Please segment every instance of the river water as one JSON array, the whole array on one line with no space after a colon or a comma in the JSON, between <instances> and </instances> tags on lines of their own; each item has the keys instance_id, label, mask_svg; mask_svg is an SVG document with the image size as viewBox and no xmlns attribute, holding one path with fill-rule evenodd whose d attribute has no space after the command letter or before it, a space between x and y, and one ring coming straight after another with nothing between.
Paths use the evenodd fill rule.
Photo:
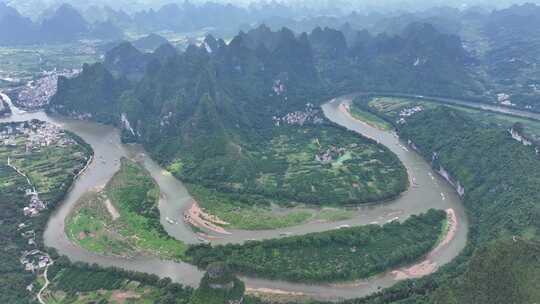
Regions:
<instances>
[{"instance_id":1,"label":"river water","mask_svg":"<svg viewBox=\"0 0 540 304\"><path fill-rule=\"evenodd\" d=\"M36 119L54 123L77 134L94 148L94 159L87 169L74 184L67 196L50 218L44 236L46 246L57 248L59 253L68 256L71 260L98 264L105 267L113 266L131 270L155 274L161 277L170 277L173 281L194 287L198 285L203 273L195 267L186 263L162 260L156 257L140 256L129 259L98 255L87 251L71 243L64 232L64 220L79 198L88 190L105 185L119 168L121 157L127 157L141 161L159 185L161 190L160 207L162 224L170 235L189 244L198 243L197 237L183 221L183 211L190 207L191 198L182 183L173 177L145 154L144 149L137 145L125 145L121 143L118 130L112 127L91 122L74 120L63 117L48 115L42 111L32 112L24 112L13 106L7 97L3 95L13 109L11 117L0 119L0 122L17 121ZM468 228L466 215L456 191L433 171L428 163L415 152L408 148L393 133L379 130L353 119L339 110L339 104L350 101L347 96L332 100L323 106L324 115L330 120L347 128L374 139L387 147L398 156L407 169L412 182L410 189L396 199L385 203L359 207L350 220L330 223L314 222L284 229L260 231L229 230L233 235L223 236L213 243L236 243L251 239L276 238L285 233L291 233L297 235L334 229L340 225L358 226L372 223L383 224L398 217L401 222L412 215L422 213L431 208L440 209L454 208L458 222L458 228L454 239L435 254L429 257L430 261L440 266L452 260L465 247ZM240 277L250 289L270 289L298 293L321 300L338 300L366 296L382 288L390 287L397 282L395 276L389 272L369 279L342 285L310 285L246 277ZM177 224L168 224L167 218L177 222Z\"/></svg>"}]
</instances>

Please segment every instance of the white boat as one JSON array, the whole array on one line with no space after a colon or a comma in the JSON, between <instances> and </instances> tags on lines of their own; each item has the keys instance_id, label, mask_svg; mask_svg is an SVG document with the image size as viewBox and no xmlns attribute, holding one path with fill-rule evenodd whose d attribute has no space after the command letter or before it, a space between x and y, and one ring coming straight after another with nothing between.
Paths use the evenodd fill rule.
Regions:
<instances>
[{"instance_id":1,"label":"white boat","mask_svg":"<svg viewBox=\"0 0 540 304\"><path fill-rule=\"evenodd\" d=\"M350 228L351 226L346 224L345 225L341 225L336 227L338 229Z\"/></svg>"},{"instance_id":2,"label":"white boat","mask_svg":"<svg viewBox=\"0 0 540 304\"><path fill-rule=\"evenodd\" d=\"M176 222L171 219L168 217L167 216L166 220L168 223L172 225L172 224L176 224Z\"/></svg>"},{"instance_id":3,"label":"white boat","mask_svg":"<svg viewBox=\"0 0 540 304\"><path fill-rule=\"evenodd\" d=\"M201 237L198 237L197 240L205 244L207 244L211 242L209 241L208 240Z\"/></svg>"},{"instance_id":4,"label":"white boat","mask_svg":"<svg viewBox=\"0 0 540 304\"><path fill-rule=\"evenodd\" d=\"M391 219L386 222L389 223L394 222L399 220L399 217L395 217Z\"/></svg>"}]
</instances>

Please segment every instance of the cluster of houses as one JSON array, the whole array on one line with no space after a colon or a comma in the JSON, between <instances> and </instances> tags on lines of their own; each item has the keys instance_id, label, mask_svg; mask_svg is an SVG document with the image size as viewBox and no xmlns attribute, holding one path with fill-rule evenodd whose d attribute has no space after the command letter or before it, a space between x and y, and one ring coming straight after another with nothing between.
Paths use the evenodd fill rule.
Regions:
<instances>
[{"instance_id":1,"label":"cluster of houses","mask_svg":"<svg viewBox=\"0 0 540 304\"><path fill-rule=\"evenodd\" d=\"M30 217L34 217L38 216L41 212L47 209L47 203L41 200L38 195L35 189L33 190L27 190L27 196L28 194L30 196L30 200L28 205L22 209L25 216Z\"/></svg>"},{"instance_id":2,"label":"cluster of houses","mask_svg":"<svg viewBox=\"0 0 540 304\"><path fill-rule=\"evenodd\" d=\"M37 271L45 268L53 264L53 261L48 254L37 249L34 249L29 251L24 251L20 259L20 263L24 265L26 271L36 272Z\"/></svg>"},{"instance_id":3,"label":"cluster of houses","mask_svg":"<svg viewBox=\"0 0 540 304\"><path fill-rule=\"evenodd\" d=\"M28 228L26 224L24 223L22 223L18 225L18 230L21 231L21 236L27 240L29 246L30 245L35 245L36 243L35 239L36 235L35 231L32 229L24 231L22 231Z\"/></svg>"},{"instance_id":4,"label":"cluster of houses","mask_svg":"<svg viewBox=\"0 0 540 304\"><path fill-rule=\"evenodd\" d=\"M36 80L28 82L26 86L20 88L17 95L17 103L24 108L38 108L48 104L50 99L57 91L57 82L59 76L73 77L80 72L77 70L67 70L60 72L53 70L54 71L45 72L44 76Z\"/></svg>"},{"instance_id":5,"label":"cluster of houses","mask_svg":"<svg viewBox=\"0 0 540 304\"><path fill-rule=\"evenodd\" d=\"M511 96L508 94L504 93L500 93L498 94L497 95L497 100L501 105L508 106L515 106L515 104L511 102Z\"/></svg>"},{"instance_id":6,"label":"cluster of houses","mask_svg":"<svg viewBox=\"0 0 540 304\"><path fill-rule=\"evenodd\" d=\"M17 142L17 137L24 135L25 139L25 146L27 152L32 150L50 146L51 145L68 146L76 143L72 138L64 136L64 132L58 126L38 121L31 121L27 122L22 122L18 124L5 126L0 132L0 145L12 146L16 146Z\"/></svg>"},{"instance_id":7,"label":"cluster of houses","mask_svg":"<svg viewBox=\"0 0 540 304\"><path fill-rule=\"evenodd\" d=\"M346 149L344 148L340 148L333 146L331 146L331 147L325 150L318 153L315 157L316 161L317 161L323 164L327 164L332 162L342 156L346 153Z\"/></svg>"},{"instance_id":8,"label":"cluster of houses","mask_svg":"<svg viewBox=\"0 0 540 304\"><path fill-rule=\"evenodd\" d=\"M37 249L36 239L36 235L35 231L29 228L26 223L22 223L18 225L18 230L21 231L21 236L28 241L28 245L34 247L34 249L28 250L23 251L20 258L20 262L24 267L25 271L29 271L34 272L44 269L48 266L53 264L53 260L51 258L48 254ZM30 285L29 288L33 288Z\"/></svg>"},{"instance_id":9,"label":"cluster of houses","mask_svg":"<svg viewBox=\"0 0 540 304\"><path fill-rule=\"evenodd\" d=\"M274 83L273 88L272 88L274 92L277 96L280 96L286 92L286 87L284 83L280 80L276 80Z\"/></svg>"},{"instance_id":10,"label":"cluster of houses","mask_svg":"<svg viewBox=\"0 0 540 304\"><path fill-rule=\"evenodd\" d=\"M305 111L298 111L292 112L287 114L282 117L278 117L274 116L273 119L274 125L278 127L282 125L297 125L302 126L307 123L319 124L323 122L323 119L319 115L319 110L314 108L313 104L307 103Z\"/></svg>"},{"instance_id":11,"label":"cluster of houses","mask_svg":"<svg viewBox=\"0 0 540 304\"><path fill-rule=\"evenodd\" d=\"M397 123L401 124L405 124L406 122L406 118L410 117L415 114L420 112L424 110L423 109L421 106L418 105L413 107L402 109L399 114L399 118L397 122Z\"/></svg>"}]
</instances>

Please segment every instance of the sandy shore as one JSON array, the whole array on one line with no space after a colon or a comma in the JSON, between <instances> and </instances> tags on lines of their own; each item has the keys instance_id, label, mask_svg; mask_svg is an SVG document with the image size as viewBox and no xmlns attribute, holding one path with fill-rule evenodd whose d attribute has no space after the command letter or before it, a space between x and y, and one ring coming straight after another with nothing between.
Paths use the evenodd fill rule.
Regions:
<instances>
[{"instance_id":1,"label":"sandy shore","mask_svg":"<svg viewBox=\"0 0 540 304\"><path fill-rule=\"evenodd\" d=\"M193 202L189 210L184 213L184 218L185 222L197 227L209 230L216 233L230 235L231 233L226 230L222 227L230 224L221 220L217 217L213 215L209 214L202 210L196 201Z\"/></svg>"},{"instance_id":2,"label":"sandy shore","mask_svg":"<svg viewBox=\"0 0 540 304\"><path fill-rule=\"evenodd\" d=\"M417 278L425 276L430 274L436 271L438 268L438 264L432 261L433 256L437 254L440 250L451 242L454 238L457 230L458 224L456 215L454 209L447 209L446 211L447 215L448 227L446 234L444 238L427 256L423 261L414 265L408 267L393 271L392 272L396 280L403 280L413 278Z\"/></svg>"}]
</instances>

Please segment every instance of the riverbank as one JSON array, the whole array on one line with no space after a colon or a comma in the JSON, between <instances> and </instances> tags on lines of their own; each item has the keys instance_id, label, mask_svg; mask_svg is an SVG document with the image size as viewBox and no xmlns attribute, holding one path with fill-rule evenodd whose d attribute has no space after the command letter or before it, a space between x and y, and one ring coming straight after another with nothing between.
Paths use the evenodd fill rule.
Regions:
<instances>
[{"instance_id":1,"label":"riverbank","mask_svg":"<svg viewBox=\"0 0 540 304\"><path fill-rule=\"evenodd\" d=\"M430 259L437 254L454 239L458 226L457 218L454 209L446 209L447 219L447 227L445 227L445 233L442 238L442 240L438 243L436 247L429 252L424 260L414 265L398 270L392 271L392 275L394 275L397 280L403 280L408 279L419 278L434 273L439 267L439 265Z\"/></svg>"},{"instance_id":2,"label":"riverbank","mask_svg":"<svg viewBox=\"0 0 540 304\"><path fill-rule=\"evenodd\" d=\"M186 246L181 242L170 238L163 229L159 220L159 212L157 208L159 193L159 188L144 168L136 163L122 158L120 169L101 191L85 194L79 201L77 205L66 219L65 228L70 240L85 249L103 255L110 255L125 258L131 258L140 254L152 254L162 258L181 259Z\"/></svg>"}]
</instances>

